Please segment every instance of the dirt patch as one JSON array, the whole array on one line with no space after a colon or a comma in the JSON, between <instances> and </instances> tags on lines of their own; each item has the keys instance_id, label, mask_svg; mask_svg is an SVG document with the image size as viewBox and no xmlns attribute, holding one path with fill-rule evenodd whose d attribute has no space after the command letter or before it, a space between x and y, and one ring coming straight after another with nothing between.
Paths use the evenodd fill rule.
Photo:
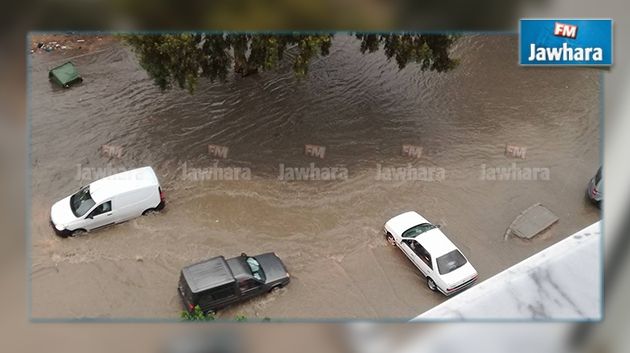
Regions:
<instances>
[{"instance_id":1,"label":"dirt patch","mask_svg":"<svg viewBox=\"0 0 630 353\"><path fill-rule=\"evenodd\" d=\"M67 34L35 34L30 36L30 50L31 54L44 54L52 52L71 52L73 55L86 53L104 48L112 42L120 39L115 36L109 35L95 35L73 34L69 33Z\"/></svg>"}]
</instances>

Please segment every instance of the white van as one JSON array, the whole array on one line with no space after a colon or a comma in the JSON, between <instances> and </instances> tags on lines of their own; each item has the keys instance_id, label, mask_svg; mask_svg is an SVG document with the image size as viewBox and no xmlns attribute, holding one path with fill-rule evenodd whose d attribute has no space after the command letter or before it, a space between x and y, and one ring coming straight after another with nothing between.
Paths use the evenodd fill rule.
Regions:
<instances>
[{"instance_id":1,"label":"white van","mask_svg":"<svg viewBox=\"0 0 630 353\"><path fill-rule=\"evenodd\" d=\"M57 234L64 237L93 230L129 220L152 211L159 211L165 207L165 199L156 175L151 167L144 167L117 174L95 181L88 185L81 188L78 192L55 203L51 209L51 222Z\"/></svg>"}]
</instances>

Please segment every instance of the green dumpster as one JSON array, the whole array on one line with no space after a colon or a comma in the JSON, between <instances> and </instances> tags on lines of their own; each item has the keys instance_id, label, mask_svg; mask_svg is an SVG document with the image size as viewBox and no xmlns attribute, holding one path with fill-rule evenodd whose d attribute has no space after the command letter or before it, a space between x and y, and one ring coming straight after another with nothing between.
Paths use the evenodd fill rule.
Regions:
<instances>
[{"instance_id":1,"label":"green dumpster","mask_svg":"<svg viewBox=\"0 0 630 353\"><path fill-rule=\"evenodd\" d=\"M54 82L63 87L66 88L73 84L78 82L82 82L82 78L79 74L76 68L72 62L67 62L63 64L54 68L49 71L49 79Z\"/></svg>"}]
</instances>

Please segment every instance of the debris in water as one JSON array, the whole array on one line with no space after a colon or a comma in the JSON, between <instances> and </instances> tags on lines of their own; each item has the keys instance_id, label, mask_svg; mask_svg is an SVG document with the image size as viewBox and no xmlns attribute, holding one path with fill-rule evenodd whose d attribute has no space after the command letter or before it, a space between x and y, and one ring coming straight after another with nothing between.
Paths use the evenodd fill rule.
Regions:
<instances>
[{"instance_id":1,"label":"debris in water","mask_svg":"<svg viewBox=\"0 0 630 353\"><path fill-rule=\"evenodd\" d=\"M54 82L63 87L66 88L75 83L84 81L71 61L69 61L61 65L54 68L49 71L49 79Z\"/></svg>"},{"instance_id":2,"label":"debris in water","mask_svg":"<svg viewBox=\"0 0 630 353\"><path fill-rule=\"evenodd\" d=\"M560 219L548 209L539 203L536 203L528 208L519 215L516 218L509 227L504 236L504 240L508 238L511 233L521 238L530 239L547 229Z\"/></svg>"}]
</instances>

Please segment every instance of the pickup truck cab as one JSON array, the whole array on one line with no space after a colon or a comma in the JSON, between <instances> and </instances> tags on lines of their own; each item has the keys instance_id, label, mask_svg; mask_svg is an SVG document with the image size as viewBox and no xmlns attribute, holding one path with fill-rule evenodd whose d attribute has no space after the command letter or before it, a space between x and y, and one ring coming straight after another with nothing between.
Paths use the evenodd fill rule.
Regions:
<instances>
[{"instance_id":1,"label":"pickup truck cab","mask_svg":"<svg viewBox=\"0 0 630 353\"><path fill-rule=\"evenodd\" d=\"M180 275L178 290L186 310L191 311L198 305L204 313L214 312L229 305L240 302L284 286L289 283L290 276L281 260L273 253L267 253L251 257L243 252L240 256L226 260L222 255L183 268Z\"/></svg>"},{"instance_id":2,"label":"pickup truck cab","mask_svg":"<svg viewBox=\"0 0 630 353\"><path fill-rule=\"evenodd\" d=\"M165 199L156 175L151 167L144 167L117 174L95 181L90 184L80 188L77 192L57 202L52 206L50 211L51 223L57 234L64 237L90 231L126 221L151 211L164 209Z\"/></svg>"}]
</instances>

